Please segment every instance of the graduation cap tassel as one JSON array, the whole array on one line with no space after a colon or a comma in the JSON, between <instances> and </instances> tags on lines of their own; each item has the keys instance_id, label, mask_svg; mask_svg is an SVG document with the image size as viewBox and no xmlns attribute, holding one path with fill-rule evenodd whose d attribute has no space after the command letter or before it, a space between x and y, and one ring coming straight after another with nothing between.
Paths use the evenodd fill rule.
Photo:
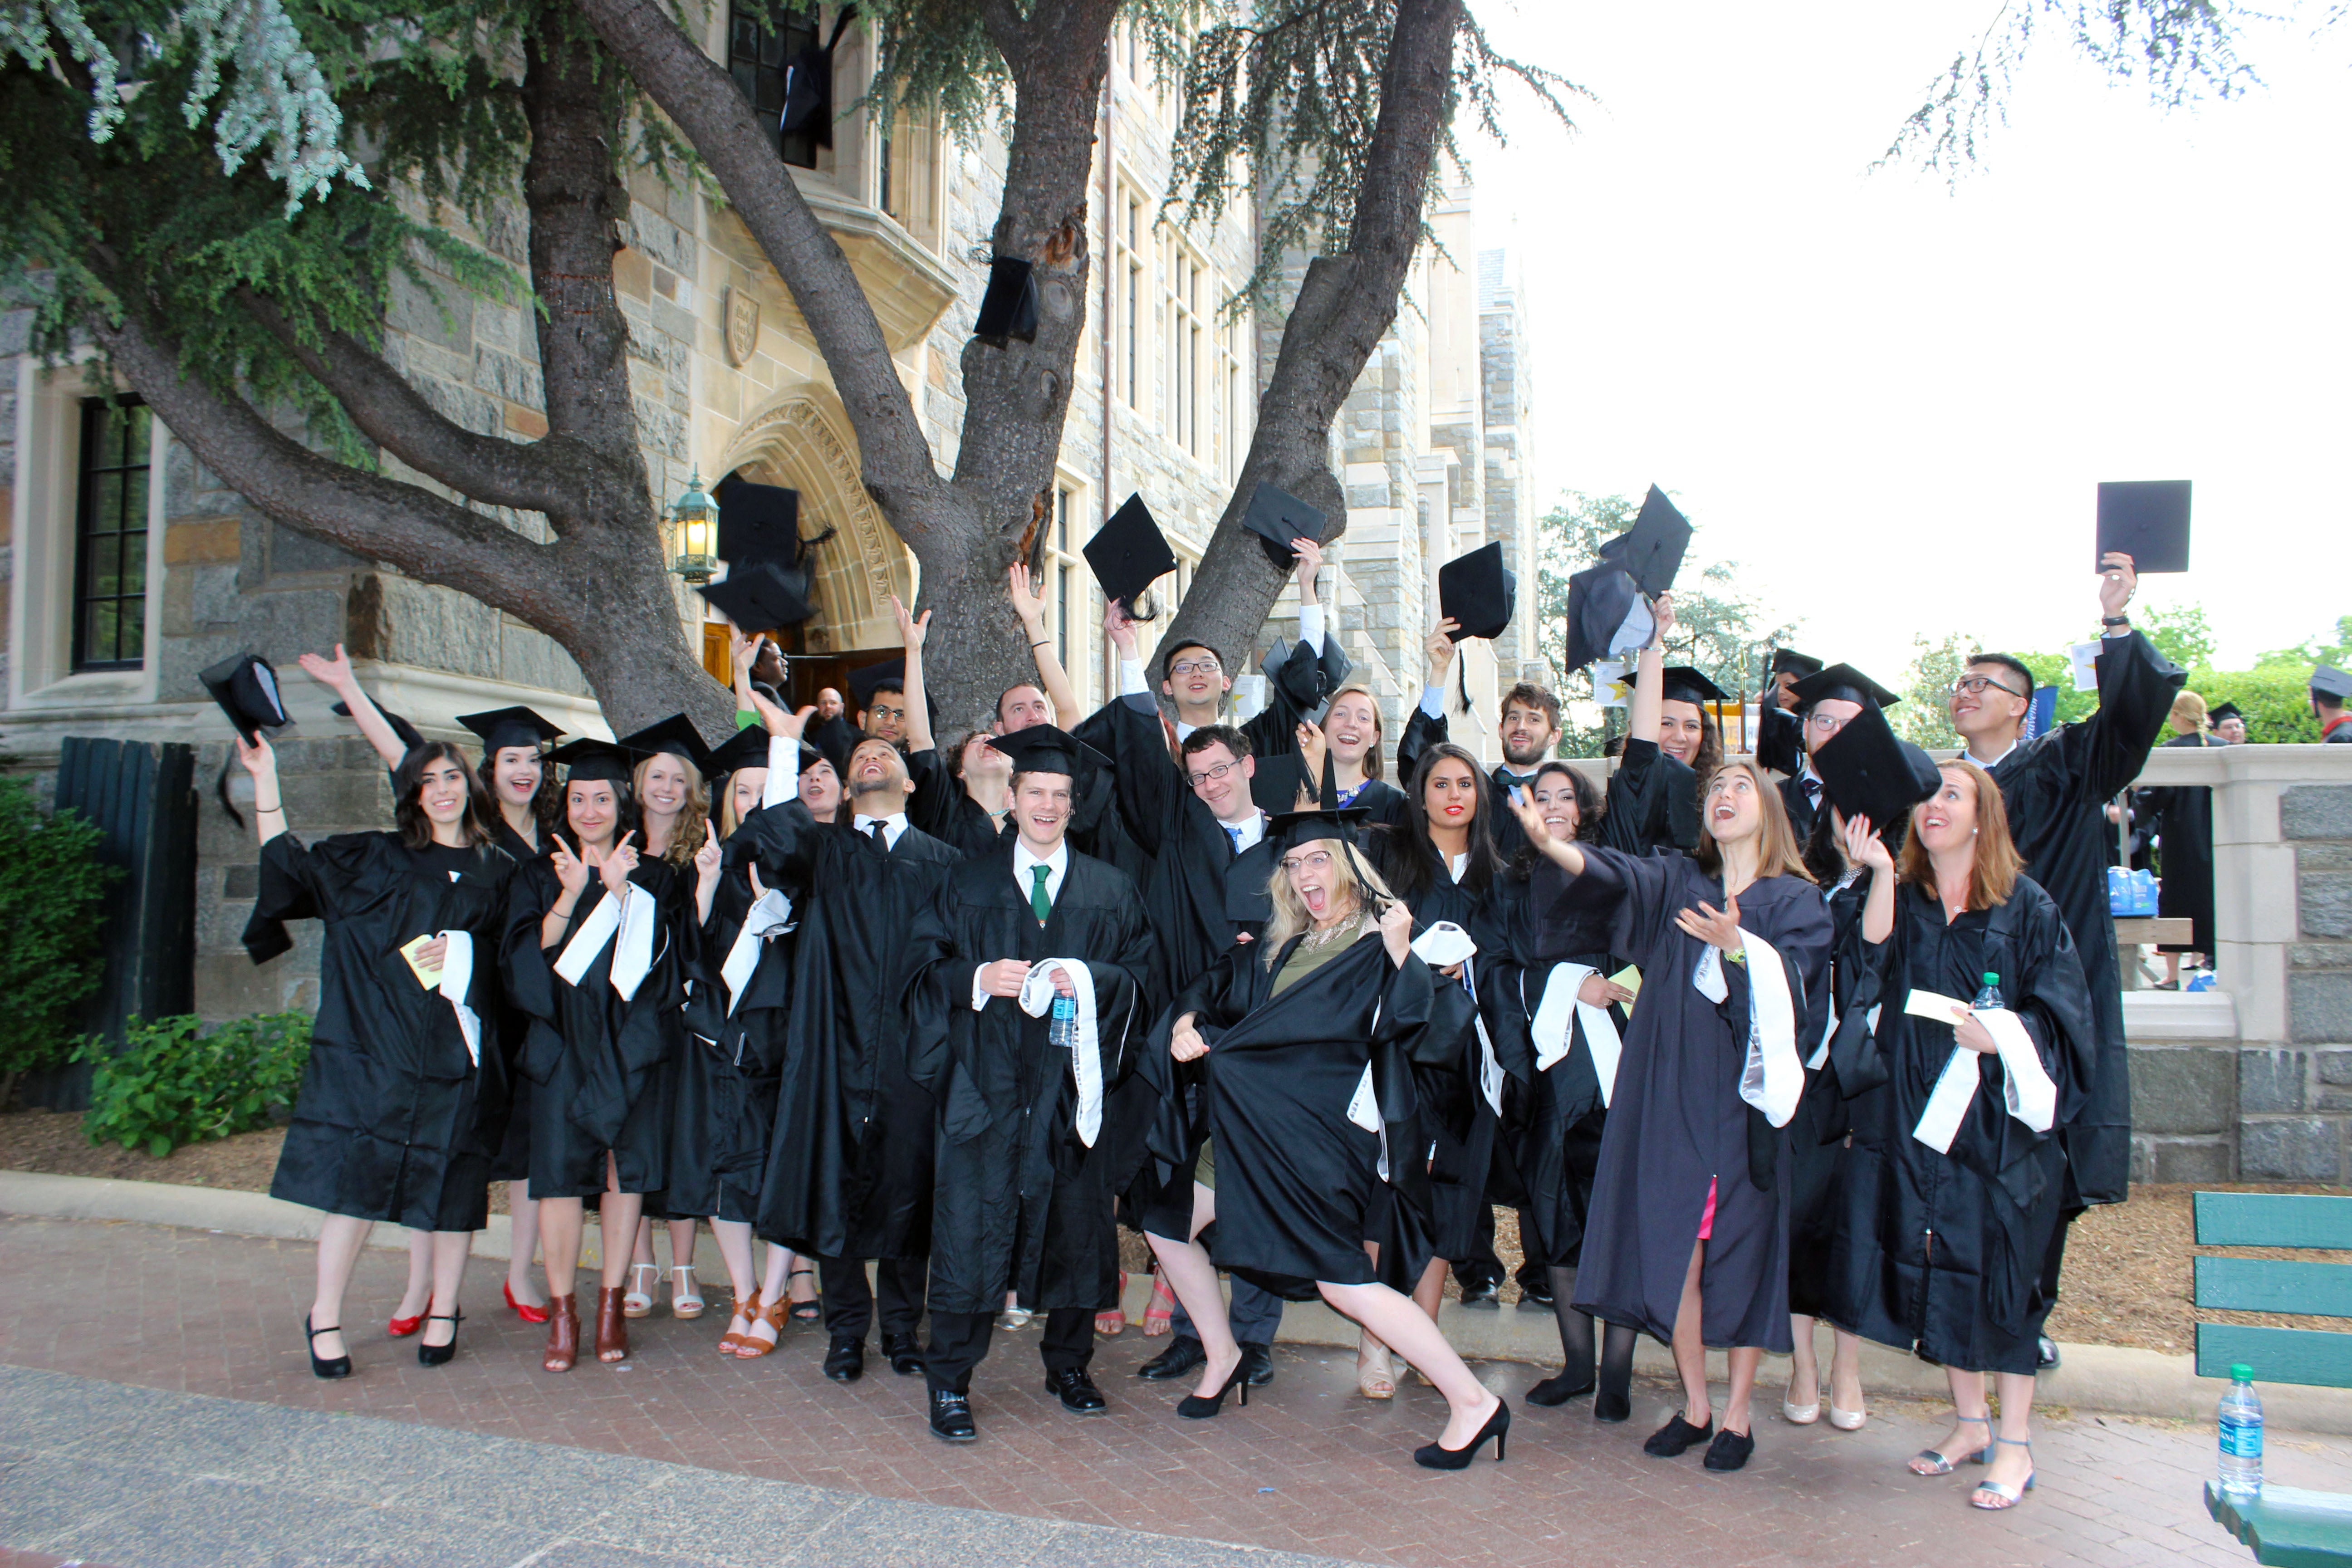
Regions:
<instances>
[{"instance_id":1,"label":"graduation cap tassel","mask_svg":"<svg viewBox=\"0 0 2352 1568\"><path fill-rule=\"evenodd\" d=\"M1328 744L1324 750L1319 793L1319 808L1325 810L1337 810L1340 808L1336 775L1336 763Z\"/></svg>"},{"instance_id":2,"label":"graduation cap tassel","mask_svg":"<svg viewBox=\"0 0 2352 1568\"><path fill-rule=\"evenodd\" d=\"M231 801L226 786L232 764L236 758L234 744L224 759L220 772L216 779L215 793L223 810L241 830L246 825L246 820Z\"/></svg>"}]
</instances>

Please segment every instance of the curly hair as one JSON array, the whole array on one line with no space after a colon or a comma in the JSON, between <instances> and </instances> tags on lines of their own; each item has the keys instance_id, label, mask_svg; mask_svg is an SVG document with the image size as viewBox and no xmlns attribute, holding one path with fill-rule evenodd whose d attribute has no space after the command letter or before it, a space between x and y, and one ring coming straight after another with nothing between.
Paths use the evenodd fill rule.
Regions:
<instances>
[{"instance_id":1,"label":"curly hair","mask_svg":"<svg viewBox=\"0 0 2352 1568\"><path fill-rule=\"evenodd\" d=\"M539 838L542 840L563 825L564 812L563 789L557 778L558 770L548 755L548 748L543 745L532 748L541 770L540 783L529 804ZM491 802L493 813L500 813L495 773L498 755L501 750L524 748L487 748L475 773Z\"/></svg>"},{"instance_id":2,"label":"curly hair","mask_svg":"<svg viewBox=\"0 0 2352 1568\"><path fill-rule=\"evenodd\" d=\"M642 822L645 779L649 769L658 756L669 755L685 770L688 787L670 840L659 858L680 870L689 867L703 845L709 811L709 794L701 771L690 761L664 752L639 761L632 770L631 793Z\"/></svg>"}]
</instances>

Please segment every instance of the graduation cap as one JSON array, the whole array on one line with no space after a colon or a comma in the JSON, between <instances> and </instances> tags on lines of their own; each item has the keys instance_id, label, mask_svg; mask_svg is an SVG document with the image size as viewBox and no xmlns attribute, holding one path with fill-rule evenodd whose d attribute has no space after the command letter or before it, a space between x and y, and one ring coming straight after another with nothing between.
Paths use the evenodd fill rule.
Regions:
<instances>
[{"instance_id":1,"label":"graduation cap","mask_svg":"<svg viewBox=\"0 0 2352 1568\"><path fill-rule=\"evenodd\" d=\"M1176 570L1179 562L1139 493L1131 495L1083 548L1082 552L1106 597L1124 603L1132 616L1137 596L1159 578Z\"/></svg>"},{"instance_id":2,"label":"graduation cap","mask_svg":"<svg viewBox=\"0 0 2352 1568\"><path fill-rule=\"evenodd\" d=\"M265 659L249 653L242 653L201 670L198 678L248 745L257 742L259 730L279 728L290 722L273 667Z\"/></svg>"},{"instance_id":3,"label":"graduation cap","mask_svg":"<svg viewBox=\"0 0 2352 1568\"><path fill-rule=\"evenodd\" d=\"M2352 700L2352 676L2327 665L2319 665L2315 668L2308 683L2311 690L2331 698L2339 704Z\"/></svg>"},{"instance_id":4,"label":"graduation cap","mask_svg":"<svg viewBox=\"0 0 2352 1568\"><path fill-rule=\"evenodd\" d=\"M2187 572L2189 565L2189 525L2191 480L2101 482L2097 487L2096 551L2099 563L2109 551L2131 554L2137 574Z\"/></svg>"},{"instance_id":5,"label":"graduation cap","mask_svg":"<svg viewBox=\"0 0 2352 1568\"><path fill-rule=\"evenodd\" d=\"M1255 772L1249 782L1253 803L1271 817L1296 811L1300 790L1310 784L1303 758L1296 752L1256 757Z\"/></svg>"},{"instance_id":6,"label":"graduation cap","mask_svg":"<svg viewBox=\"0 0 2352 1568\"><path fill-rule=\"evenodd\" d=\"M1305 844L1324 839L1336 840L1352 848L1358 842L1355 833L1371 816L1368 807L1353 806L1342 808L1320 808L1310 810L1292 810L1272 814L1267 836L1274 844L1277 857Z\"/></svg>"},{"instance_id":7,"label":"graduation cap","mask_svg":"<svg viewBox=\"0 0 2352 1568\"><path fill-rule=\"evenodd\" d=\"M733 737L709 752L708 774L713 778L748 768L767 768L770 757L769 735L761 726L755 724L739 729Z\"/></svg>"},{"instance_id":8,"label":"graduation cap","mask_svg":"<svg viewBox=\"0 0 2352 1568\"><path fill-rule=\"evenodd\" d=\"M754 562L772 561L788 566L798 562L800 548L798 527L800 492L791 488L753 482L731 472L712 488L711 498L718 505L717 555L738 570Z\"/></svg>"},{"instance_id":9,"label":"graduation cap","mask_svg":"<svg viewBox=\"0 0 2352 1568\"><path fill-rule=\"evenodd\" d=\"M2208 721L2216 726L2229 719L2235 718L2243 721L2244 716L2238 705L2233 702L2224 702L2208 710Z\"/></svg>"},{"instance_id":10,"label":"graduation cap","mask_svg":"<svg viewBox=\"0 0 2352 1568\"><path fill-rule=\"evenodd\" d=\"M1598 558L1628 573L1644 594L1654 596L1670 590L1690 542L1693 529L1659 488L1653 484L1633 526L1601 544Z\"/></svg>"},{"instance_id":11,"label":"graduation cap","mask_svg":"<svg viewBox=\"0 0 2352 1568\"><path fill-rule=\"evenodd\" d=\"M1901 703L1901 697L1881 686L1849 665L1843 663L1819 669L1795 683L1793 690L1799 703L1798 712L1802 715L1822 700L1844 700L1864 707L1886 708Z\"/></svg>"},{"instance_id":12,"label":"graduation cap","mask_svg":"<svg viewBox=\"0 0 2352 1568\"><path fill-rule=\"evenodd\" d=\"M886 686L904 692L904 660L901 657L866 666L850 672L848 681L852 695L849 711L854 714L863 712L869 709L877 691Z\"/></svg>"},{"instance_id":13,"label":"graduation cap","mask_svg":"<svg viewBox=\"0 0 2352 1568\"><path fill-rule=\"evenodd\" d=\"M1438 581L1441 613L1460 624L1448 637L1456 643L1466 638L1495 638L1507 630L1516 608L1516 575L1504 567L1501 542L1496 540L1444 564L1439 571Z\"/></svg>"},{"instance_id":14,"label":"graduation cap","mask_svg":"<svg viewBox=\"0 0 2352 1568\"><path fill-rule=\"evenodd\" d=\"M1663 671L1664 700L1685 701L1702 706L1727 701L1728 694L1697 669L1688 667L1669 667Z\"/></svg>"},{"instance_id":15,"label":"graduation cap","mask_svg":"<svg viewBox=\"0 0 2352 1568\"><path fill-rule=\"evenodd\" d=\"M786 67L784 103L780 119L780 129L787 134L806 132L817 145L829 148L833 145L833 55L844 30L856 12L855 5L841 7L831 36L824 46L808 47L793 56Z\"/></svg>"},{"instance_id":16,"label":"graduation cap","mask_svg":"<svg viewBox=\"0 0 2352 1568\"><path fill-rule=\"evenodd\" d=\"M1004 734L987 737L988 744L1011 757L1014 773L1032 771L1062 773L1076 778L1088 763L1108 767L1108 759L1073 735L1051 724L1040 723Z\"/></svg>"},{"instance_id":17,"label":"graduation cap","mask_svg":"<svg viewBox=\"0 0 2352 1568\"><path fill-rule=\"evenodd\" d=\"M1773 676L1789 675L1801 679L1819 672L1825 667L1822 660L1792 649L1776 648L1771 655L1770 672Z\"/></svg>"},{"instance_id":18,"label":"graduation cap","mask_svg":"<svg viewBox=\"0 0 2352 1568\"><path fill-rule=\"evenodd\" d=\"M567 783L608 781L625 788L629 784L633 771L633 758L611 742L585 736L553 750L548 759L568 767Z\"/></svg>"},{"instance_id":19,"label":"graduation cap","mask_svg":"<svg viewBox=\"0 0 2352 1568\"><path fill-rule=\"evenodd\" d=\"M1910 808L1937 793L1941 777L1935 761L1921 748L1895 735L1880 710L1868 706L1814 752L1812 761L1830 802L1849 819L1866 816L1878 832L1904 820Z\"/></svg>"},{"instance_id":20,"label":"graduation cap","mask_svg":"<svg viewBox=\"0 0 2352 1568\"><path fill-rule=\"evenodd\" d=\"M804 574L790 572L771 559L746 565L731 565L726 580L698 585L697 592L740 629L757 631L804 622L816 613L803 589Z\"/></svg>"},{"instance_id":21,"label":"graduation cap","mask_svg":"<svg viewBox=\"0 0 2352 1568\"><path fill-rule=\"evenodd\" d=\"M992 256L990 279L977 312L972 334L1001 348L1012 337L1034 342L1039 321L1038 294L1032 263L1023 258Z\"/></svg>"},{"instance_id":22,"label":"graduation cap","mask_svg":"<svg viewBox=\"0 0 2352 1568\"><path fill-rule=\"evenodd\" d=\"M1633 577L1621 567L1601 563L1572 575L1570 581L1567 667L1572 670L1627 650L1646 647L1654 633L1655 622Z\"/></svg>"},{"instance_id":23,"label":"graduation cap","mask_svg":"<svg viewBox=\"0 0 2352 1568\"><path fill-rule=\"evenodd\" d=\"M404 746L411 750L425 743L423 734L406 718L379 707L377 710ZM331 710L338 717L349 718L353 715L348 702L339 700L331 705Z\"/></svg>"},{"instance_id":24,"label":"graduation cap","mask_svg":"<svg viewBox=\"0 0 2352 1568\"><path fill-rule=\"evenodd\" d=\"M535 748L563 734L563 730L526 706L516 706L458 716L455 721L474 733L482 740L486 754L494 756L499 750L509 747Z\"/></svg>"},{"instance_id":25,"label":"graduation cap","mask_svg":"<svg viewBox=\"0 0 2352 1568\"><path fill-rule=\"evenodd\" d=\"M1302 537L1320 542L1327 519L1324 513L1267 481L1261 481L1253 492L1243 517L1244 527L1258 535L1270 561L1278 568L1287 571L1297 561L1297 554L1289 541Z\"/></svg>"},{"instance_id":26,"label":"graduation cap","mask_svg":"<svg viewBox=\"0 0 2352 1568\"><path fill-rule=\"evenodd\" d=\"M710 772L710 751L688 719L679 712L617 740L614 746L639 761L666 752L686 760L706 777Z\"/></svg>"}]
</instances>

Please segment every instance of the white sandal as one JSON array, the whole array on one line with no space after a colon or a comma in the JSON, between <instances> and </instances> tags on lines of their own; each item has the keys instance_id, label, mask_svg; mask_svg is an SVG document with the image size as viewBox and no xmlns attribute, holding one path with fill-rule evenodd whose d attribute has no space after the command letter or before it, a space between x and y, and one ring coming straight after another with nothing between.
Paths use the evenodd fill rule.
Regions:
<instances>
[{"instance_id":1,"label":"white sandal","mask_svg":"<svg viewBox=\"0 0 2352 1568\"><path fill-rule=\"evenodd\" d=\"M629 1285L623 1296L624 1317L630 1319L640 1319L649 1316L653 1310L653 1291L657 1286L660 1271L656 1264L632 1264L629 1268ZM640 1284L640 1275L650 1275L651 1279Z\"/></svg>"},{"instance_id":2,"label":"white sandal","mask_svg":"<svg viewBox=\"0 0 2352 1568\"><path fill-rule=\"evenodd\" d=\"M671 1267L673 1314L677 1319L689 1321L699 1318L705 1310L706 1303L698 1289L691 1265Z\"/></svg>"}]
</instances>

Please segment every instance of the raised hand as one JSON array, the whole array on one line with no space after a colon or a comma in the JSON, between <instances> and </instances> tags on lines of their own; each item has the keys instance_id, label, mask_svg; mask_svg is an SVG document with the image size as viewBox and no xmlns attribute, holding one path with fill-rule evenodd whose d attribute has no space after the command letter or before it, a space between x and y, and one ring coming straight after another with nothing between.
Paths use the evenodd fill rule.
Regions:
<instances>
[{"instance_id":1,"label":"raised hand","mask_svg":"<svg viewBox=\"0 0 2352 1568\"><path fill-rule=\"evenodd\" d=\"M1048 606L1046 586L1042 574L1034 580L1025 563L1015 561L1009 569L1010 596L1017 616L1034 643L1042 636Z\"/></svg>"},{"instance_id":2,"label":"raised hand","mask_svg":"<svg viewBox=\"0 0 2352 1568\"><path fill-rule=\"evenodd\" d=\"M1291 540L1290 543L1297 556L1295 569L1304 604L1316 604L1315 584L1324 560L1322 548L1318 542L1302 537Z\"/></svg>"},{"instance_id":3,"label":"raised hand","mask_svg":"<svg viewBox=\"0 0 2352 1568\"><path fill-rule=\"evenodd\" d=\"M1136 623L1124 601L1113 599L1107 603L1103 624L1106 634L1127 660L1138 658Z\"/></svg>"},{"instance_id":4,"label":"raised hand","mask_svg":"<svg viewBox=\"0 0 2352 1568\"><path fill-rule=\"evenodd\" d=\"M1445 676L1458 652L1458 646L1449 634L1460 629L1458 619L1446 617L1440 620L1426 637L1424 647L1428 663L1428 685L1443 688Z\"/></svg>"},{"instance_id":5,"label":"raised hand","mask_svg":"<svg viewBox=\"0 0 2352 1568\"><path fill-rule=\"evenodd\" d=\"M890 601L898 626L904 648L909 652L919 652L927 640L928 626L933 612L928 609L919 616L912 616L897 595L893 595Z\"/></svg>"},{"instance_id":6,"label":"raised hand","mask_svg":"<svg viewBox=\"0 0 2352 1568\"><path fill-rule=\"evenodd\" d=\"M1385 949L1393 964L1402 965L1411 950L1412 912L1402 900L1391 900L1381 912L1378 922Z\"/></svg>"},{"instance_id":7,"label":"raised hand","mask_svg":"<svg viewBox=\"0 0 2352 1568\"><path fill-rule=\"evenodd\" d=\"M357 685L356 677L342 644L337 644L331 659L311 653L302 653L296 662L305 673L347 699Z\"/></svg>"},{"instance_id":8,"label":"raised hand","mask_svg":"<svg viewBox=\"0 0 2352 1568\"><path fill-rule=\"evenodd\" d=\"M1892 855L1867 816L1856 816L1846 821L1843 829L1844 849L1849 863L1864 867L1880 874L1892 875L1894 870Z\"/></svg>"},{"instance_id":9,"label":"raised hand","mask_svg":"<svg viewBox=\"0 0 2352 1568\"><path fill-rule=\"evenodd\" d=\"M730 664L734 678L734 687L740 691L749 687L751 670L757 658L759 639L748 635L730 623L729 629Z\"/></svg>"},{"instance_id":10,"label":"raised hand","mask_svg":"<svg viewBox=\"0 0 2352 1568\"><path fill-rule=\"evenodd\" d=\"M807 723L816 711L813 705L802 708L794 713L788 713L747 684L747 692L769 735L798 740L803 735Z\"/></svg>"},{"instance_id":11,"label":"raised hand","mask_svg":"<svg viewBox=\"0 0 2352 1568\"><path fill-rule=\"evenodd\" d=\"M1302 719L1296 728L1296 743L1309 780L1320 780L1328 742L1322 729L1312 721Z\"/></svg>"},{"instance_id":12,"label":"raised hand","mask_svg":"<svg viewBox=\"0 0 2352 1568\"><path fill-rule=\"evenodd\" d=\"M1705 942L1727 952L1738 952L1744 946L1739 929L1739 910L1736 897L1727 894L1725 907L1720 912L1702 900L1696 910L1685 910L1676 916L1676 925L1686 934Z\"/></svg>"},{"instance_id":13,"label":"raised hand","mask_svg":"<svg viewBox=\"0 0 2352 1568\"><path fill-rule=\"evenodd\" d=\"M599 875L608 893L617 896L624 892L627 885L629 875L638 865L638 851L628 842L636 836L634 828L618 839L598 866Z\"/></svg>"},{"instance_id":14,"label":"raised hand","mask_svg":"<svg viewBox=\"0 0 2352 1568\"><path fill-rule=\"evenodd\" d=\"M274 751L267 739L258 736L249 744L241 736L233 734L232 739L236 748L239 763L257 783L266 778L274 778L276 772Z\"/></svg>"},{"instance_id":15,"label":"raised hand","mask_svg":"<svg viewBox=\"0 0 2352 1568\"><path fill-rule=\"evenodd\" d=\"M2119 616L2135 594L2137 585L2136 566L2132 556L2123 552L2108 552L2103 556L2100 597L2102 615L2108 617Z\"/></svg>"},{"instance_id":16,"label":"raised hand","mask_svg":"<svg viewBox=\"0 0 2352 1568\"><path fill-rule=\"evenodd\" d=\"M552 868L565 894L575 900L585 891L591 874L592 867L572 853L561 837L555 836L550 858Z\"/></svg>"},{"instance_id":17,"label":"raised hand","mask_svg":"<svg viewBox=\"0 0 2352 1568\"><path fill-rule=\"evenodd\" d=\"M694 858L698 878L703 883L714 880L719 874L723 857L720 843L716 835L715 825L705 819L706 840Z\"/></svg>"},{"instance_id":18,"label":"raised hand","mask_svg":"<svg viewBox=\"0 0 2352 1568\"><path fill-rule=\"evenodd\" d=\"M1650 647L1663 650L1666 641L1676 624L1672 593L1661 593L1651 604L1656 628Z\"/></svg>"}]
</instances>

